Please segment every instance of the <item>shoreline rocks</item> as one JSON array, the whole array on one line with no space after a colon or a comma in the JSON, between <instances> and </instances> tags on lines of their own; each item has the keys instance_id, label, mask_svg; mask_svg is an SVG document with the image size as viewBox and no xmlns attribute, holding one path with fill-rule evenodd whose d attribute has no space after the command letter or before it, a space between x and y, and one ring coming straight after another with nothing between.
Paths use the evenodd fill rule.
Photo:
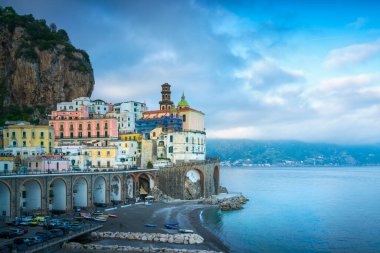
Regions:
<instances>
[{"instance_id":1,"label":"shoreline rocks","mask_svg":"<svg viewBox=\"0 0 380 253\"><path fill-rule=\"evenodd\" d=\"M66 242L62 245L62 249L69 250L74 250L103 251L112 251L135 252L164 252L173 253L177 252L190 253L217 253L216 251L202 250L181 249L169 248L157 248L149 246L150 247L135 247L129 246L109 245L87 244L82 244L74 242Z\"/></svg>"},{"instance_id":2,"label":"shoreline rocks","mask_svg":"<svg viewBox=\"0 0 380 253\"><path fill-rule=\"evenodd\" d=\"M223 199L222 195L212 196L208 198L201 201L202 204L216 205L223 211L238 210L242 209L244 204L248 201L250 200L241 194L237 195L228 195L224 198Z\"/></svg>"},{"instance_id":3,"label":"shoreline rocks","mask_svg":"<svg viewBox=\"0 0 380 253\"><path fill-rule=\"evenodd\" d=\"M95 239L113 239L132 240L136 240L154 242L170 243L177 244L200 244L204 242L204 238L199 235L194 233L188 234L174 234L152 233L126 232L92 232L91 237Z\"/></svg>"}]
</instances>

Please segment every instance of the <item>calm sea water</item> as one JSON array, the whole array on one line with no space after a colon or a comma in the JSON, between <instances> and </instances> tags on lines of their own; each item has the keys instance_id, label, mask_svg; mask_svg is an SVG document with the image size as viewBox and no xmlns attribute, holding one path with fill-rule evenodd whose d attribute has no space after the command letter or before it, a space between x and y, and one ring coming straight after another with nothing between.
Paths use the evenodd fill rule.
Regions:
<instances>
[{"instance_id":1,"label":"calm sea water","mask_svg":"<svg viewBox=\"0 0 380 253\"><path fill-rule=\"evenodd\" d=\"M380 167L330 168L237 168L223 168L221 174L221 183L232 192L243 192L250 200L243 210L226 212L211 210L203 213L203 220L206 226L214 232L231 247L232 252L356 252L380 252Z\"/></svg>"}]
</instances>

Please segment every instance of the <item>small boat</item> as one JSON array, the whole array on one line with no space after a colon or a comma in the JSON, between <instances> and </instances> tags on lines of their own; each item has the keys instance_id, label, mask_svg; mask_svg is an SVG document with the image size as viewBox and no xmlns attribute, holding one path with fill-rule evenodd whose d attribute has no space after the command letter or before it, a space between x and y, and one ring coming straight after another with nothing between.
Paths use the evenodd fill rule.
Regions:
<instances>
[{"instance_id":1,"label":"small boat","mask_svg":"<svg viewBox=\"0 0 380 253\"><path fill-rule=\"evenodd\" d=\"M179 226L178 222L168 222L164 224L165 228L172 229L178 229L178 224Z\"/></svg>"},{"instance_id":2,"label":"small boat","mask_svg":"<svg viewBox=\"0 0 380 253\"><path fill-rule=\"evenodd\" d=\"M157 225L153 224L145 224L145 227L157 227Z\"/></svg>"},{"instance_id":3,"label":"small boat","mask_svg":"<svg viewBox=\"0 0 380 253\"><path fill-rule=\"evenodd\" d=\"M114 214L108 214L108 217L113 218L118 218L118 216Z\"/></svg>"},{"instance_id":4,"label":"small boat","mask_svg":"<svg viewBox=\"0 0 380 253\"><path fill-rule=\"evenodd\" d=\"M181 233L194 233L194 231L189 229L179 229L177 230Z\"/></svg>"},{"instance_id":5,"label":"small boat","mask_svg":"<svg viewBox=\"0 0 380 253\"><path fill-rule=\"evenodd\" d=\"M94 221L103 222L107 221L107 219L106 218L98 217L94 217L93 219Z\"/></svg>"}]
</instances>

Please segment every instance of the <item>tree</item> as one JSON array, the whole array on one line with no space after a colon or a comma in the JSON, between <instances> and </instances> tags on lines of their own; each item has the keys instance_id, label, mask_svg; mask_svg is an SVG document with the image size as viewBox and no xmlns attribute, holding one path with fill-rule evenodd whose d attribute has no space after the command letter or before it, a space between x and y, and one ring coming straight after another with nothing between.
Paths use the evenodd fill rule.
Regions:
<instances>
[{"instance_id":1,"label":"tree","mask_svg":"<svg viewBox=\"0 0 380 253\"><path fill-rule=\"evenodd\" d=\"M151 169L152 167L153 169L153 163L150 161L148 161L147 166L147 168Z\"/></svg>"}]
</instances>

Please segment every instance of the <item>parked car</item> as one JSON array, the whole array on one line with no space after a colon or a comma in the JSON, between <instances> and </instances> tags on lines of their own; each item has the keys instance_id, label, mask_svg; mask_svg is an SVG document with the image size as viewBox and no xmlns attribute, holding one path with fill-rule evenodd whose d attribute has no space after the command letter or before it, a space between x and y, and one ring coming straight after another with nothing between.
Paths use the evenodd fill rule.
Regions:
<instances>
[{"instance_id":1,"label":"parked car","mask_svg":"<svg viewBox=\"0 0 380 253\"><path fill-rule=\"evenodd\" d=\"M46 241L54 237L54 235L49 232L36 232L35 235L36 236L41 238L43 240L41 241Z\"/></svg>"},{"instance_id":2,"label":"parked car","mask_svg":"<svg viewBox=\"0 0 380 253\"><path fill-rule=\"evenodd\" d=\"M25 234L28 233L28 230L23 228L13 228L9 230L13 232L14 232L18 235L20 236Z\"/></svg>"},{"instance_id":3,"label":"parked car","mask_svg":"<svg viewBox=\"0 0 380 253\"><path fill-rule=\"evenodd\" d=\"M102 215L103 213L103 212L99 210L95 210L93 213L93 215Z\"/></svg>"},{"instance_id":4,"label":"parked car","mask_svg":"<svg viewBox=\"0 0 380 253\"><path fill-rule=\"evenodd\" d=\"M44 242L42 241L44 240L40 238L42 237L37 236L33 236L35 237L24 238L27 245L29 246L34 245L40 243Z\"/></svg>"},{"instance_id":5,"label":"parked car","mask_svg":"<svg viewBox=\"0 0 380 253\"><path fill-rule=\"evenodd\" d=\"M72 223L74 224L70 224L69 229L73 231L78 231L82 229L82 226L78 223Z\"/></svg>"},{"instance_id":6,"label":"parked car","mask_svg":"<svg viewBox=\"0 0 380 253\"><path fill-rule=\"evenodd\" d=\"M60 229L53 229L49 231L51 232L50 233L53 235L55 236L53 237L59 237L64 235L64 232Z\"/></svg>"},{"instance_id":7,"label":"parked car","mask_svg":"<svg viewBox=\"0 0 380 253\"><path fill-rule=\"evenodd\" d=\"M19 235L16 231L8 230L9 231L4 231L0 232L0 238L4 238L8 239L13 238L19 236Z\"/></svg>"}]
</instances>

